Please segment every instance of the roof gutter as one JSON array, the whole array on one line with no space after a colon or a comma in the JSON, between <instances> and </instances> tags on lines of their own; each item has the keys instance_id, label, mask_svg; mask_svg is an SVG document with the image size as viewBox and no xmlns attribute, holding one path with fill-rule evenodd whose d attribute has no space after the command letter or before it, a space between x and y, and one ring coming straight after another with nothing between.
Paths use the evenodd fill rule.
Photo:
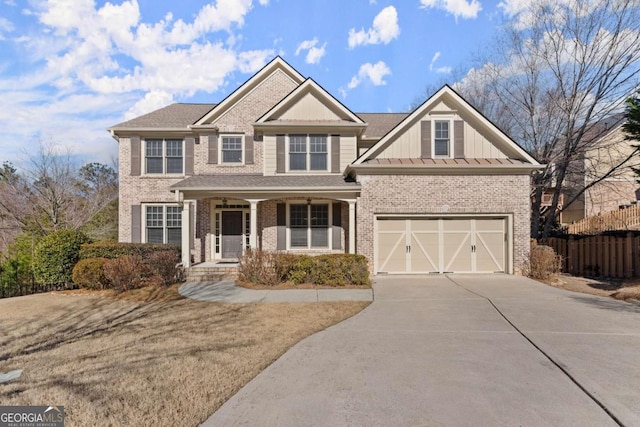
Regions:
<instances>
[{"instance_id":1,"label":"roof gutter","mask_svg":"<svg viewBox=\"0 0 640 427\"><path fill-rule=\"evenodd\" d=\"M352 192L361 190L361 186L355 184L351 187L308 187L227 187L211 187L209 186L189 187L171 186L171 191L213 191L243 193L270 192L324 192Z\"/></svg>"},{"instance_id":2,"label":"roof gutter","mask_svg":"<svg viewBox=\"0 0 640 427\"><path fill-rule=\"evenodd\" d=\"M436 165L414 164L403 164L373 165L359 164L357 165L349 164L345 170L345 177L352 172L387 173L390 171L406 172L413 174L424 172L439 172L453 174L451 173L470 172L497 173L510 173L516 171L531 172L535 170L543 169L546 165L536 164L538 165L530 164L521 165L511 164L479 165L457 164L440 164Z\"/></svg>"}]
</instances>

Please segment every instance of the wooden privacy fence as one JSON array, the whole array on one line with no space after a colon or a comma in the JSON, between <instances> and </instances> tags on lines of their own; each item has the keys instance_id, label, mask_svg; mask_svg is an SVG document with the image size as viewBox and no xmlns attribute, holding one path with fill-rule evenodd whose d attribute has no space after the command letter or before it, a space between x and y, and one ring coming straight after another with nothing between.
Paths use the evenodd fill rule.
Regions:
<instances>
[{"instance_id":1,"label":"wooden privacy fence","mask_svg":"<svg viewBox=\"0 0 640 427\"><path fill-rule=\"evenodd\" d=\"M623 236L605 235L583 236L554 237L547 239L539 244L551 246L562 259L562 271L577 276L590 276L595 277L599 276L615 278L631 278L640 277L640 235L634 232Z\"/></svg>"},{"instance_id":2,"label":"wooden privacy fence","mask_svg":"<svg viewBox=\"0 0 640 427\"><path fill-rule=\"evenodd\" d=\"M616 230L631 230L640 228L640 205L636 204L630 206L598 215L587 217L575 223L566 226L566 232L569 234L590 234L601 233L605 231Z\"/></svg>"}]
</instances>

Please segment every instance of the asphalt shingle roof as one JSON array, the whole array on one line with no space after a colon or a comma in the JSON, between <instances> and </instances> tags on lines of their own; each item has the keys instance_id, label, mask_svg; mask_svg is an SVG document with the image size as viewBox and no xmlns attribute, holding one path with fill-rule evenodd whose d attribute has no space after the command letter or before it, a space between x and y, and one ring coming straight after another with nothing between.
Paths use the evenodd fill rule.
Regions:
<instances>
[{"instance_id":1,"label":"asphalt shingle roof","mask_svg":"<svg viewBox=\"0 0 640 427\"><path fill-rule=\"evenodd\" d=\"M218 175L198 175L187 178L171 186L172 189L185 190L227 190L250 189L254 190L281 189L293 190L298 189L320 190L325 189L337 189L341 188L357 190L361 187L356 182L348 181L341 175L297 175L265 176L258 174L222 174Z\"/></svg>"},{"instance_id":2,"label":"asphalt shingle roof","mask_svg":"<svg viewBox=\"0 0 640 427\"><path fill-rule=\"evenodd\" d=\"M203 104L175 103L149 113L121 123L112 126L112 129L167 128L185 129L196 122L214 108L217 104ZM358 116L368 124L368 126L365 131L365 137L379 139L387 133L408 116L408 113L359 113Z\"/></svg>"},{"instance_id":3,"label":"asphalt shingle roof","mask_svg":"<svg viewBox=\"0 0 640 427\"><path fill-rule=\"evenodd\" d=\"M149 113L121 123L111 127L114 128L187 128L187 126L193 124L211 110L217 104L197 104L175 103Z\"/></svg>"},{"instance_id":4,"label":"asphalt shingle roof","mask_svg":"<svg viewBox=\"0 0 640 427\"><path fill-rule=\"evenodd\" d=\"M360 118L368 124L368 126L365 130L365 138L374 138L379 139L385 135L409 115L409 113L356 113Z\"/></svg>"}]
</instances>

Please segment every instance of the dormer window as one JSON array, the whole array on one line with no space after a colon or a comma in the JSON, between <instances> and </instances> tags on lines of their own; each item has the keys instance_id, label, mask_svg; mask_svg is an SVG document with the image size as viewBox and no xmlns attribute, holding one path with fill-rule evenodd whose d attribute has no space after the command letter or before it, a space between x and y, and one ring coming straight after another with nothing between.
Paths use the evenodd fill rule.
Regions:
<instances>
[{"instance_id":1,"label":"dormer window","mask_svg":"<svg viewBox=\"0 0 640 427\"><path fill-rule=\"evenodd\" d=\"M435 120L434 123L434 150L433 152L435 157L450 157L451 155L450 121L446 120Z\"/></svg>"},{"instance_id":2,"label":"dormer window","mask_svg":"<svg viewBox=\"0 0 640 427\"><path fill-rule=\"evenodd\" d=\"M289 171L328 171L328 136L325 134L289 134Z\"/></svg>"}]
</instances>

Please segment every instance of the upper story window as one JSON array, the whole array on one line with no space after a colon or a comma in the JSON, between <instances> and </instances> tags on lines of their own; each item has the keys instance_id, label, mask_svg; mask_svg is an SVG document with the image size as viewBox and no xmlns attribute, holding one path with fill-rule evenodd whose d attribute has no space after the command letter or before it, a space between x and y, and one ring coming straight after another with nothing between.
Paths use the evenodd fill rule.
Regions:
<instances>
[{"instance_id":1,"label":"upper story window","mask_svg":"<svg viewBox=\"0 0 640 427\"><path fill-rule=\"evenodd\" d=\"M145 144L145 170L147 174L182 174L184 166L183 145L183 140L179 139L146 139Z\"/></svg>"},{"instance_id":2,"label":"upper story window","mask_svg":"<svg viewBox=\"0 0 640 427\"><path fill-rule=\"evenodd\" d=\"M438 120L434 122L434 156L443 157L450 157L451 153L450 144L451 139L450 136L450 121Z\"/></svg>"},{"instance_id":3,"label":"upper story window","mask_svg":"<svg viewBox=\"0 0 640 427\"><path fill-rule=\"evenodd\" d=\"M243 140L244 138L240 135L235 135L231 136L221 136L221 164L243 164Z\"/></svg>"},{"instance_id":4,"label":"upper story window","mask_svg":"<svg viewBox=\"0 0 640 427\"><path fill-rule=\"evenodd\" d=\"M178 205L147 205L145 208L145 234L147 243L164 243L181 245L182 214L181 209Z\"/></svg>"},{"instance_id":5,"label":"upper story window","mask_svg":"<svg viewBox=\"0 0 640 427\"><path fill-rule=\"evenodd\" d=\"M320 134L289 134L289 170L294 171L328 171L328 136Z\"/></svg>"}]
</instances>

